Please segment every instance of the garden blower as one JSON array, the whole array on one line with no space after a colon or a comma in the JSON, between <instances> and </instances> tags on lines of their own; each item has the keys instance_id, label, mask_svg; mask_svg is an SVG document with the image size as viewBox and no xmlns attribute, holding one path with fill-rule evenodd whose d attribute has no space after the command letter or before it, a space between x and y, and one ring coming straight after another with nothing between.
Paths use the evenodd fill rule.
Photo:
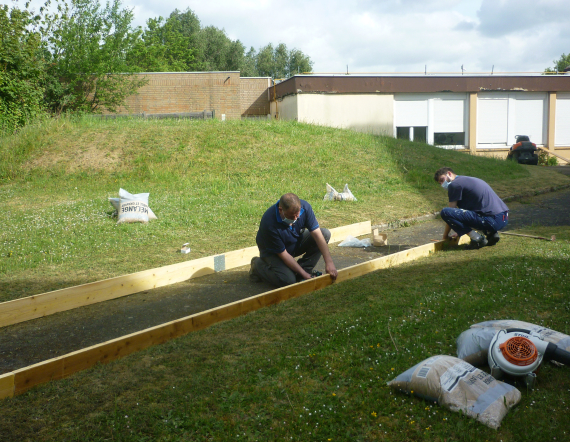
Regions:
<instances>
[{"instance_id":1,"label":"garden blower","mask_svg":"<svg viewBox=\"0 0 570 442\"><path fill-rule=\"evenodd\" d=\"M528 388L533 388L536 378L536 372L543 360L551 360L570 366L570 352L563 350L556 345L543 340L537 334L525 329L502 329L497 332L491 341L488 353L488 363L493 377L499 379L506 375L523 379Z\"/></svg>"}]
</instances>

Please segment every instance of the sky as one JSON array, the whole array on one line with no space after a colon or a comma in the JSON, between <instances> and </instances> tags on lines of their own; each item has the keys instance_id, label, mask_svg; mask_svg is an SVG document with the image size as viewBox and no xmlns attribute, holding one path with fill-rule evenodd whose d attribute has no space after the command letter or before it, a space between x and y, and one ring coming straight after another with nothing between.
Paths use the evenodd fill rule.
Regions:
<instances>
[{"instance_id":1,"label":"sky","mask_svg":"<svg viewBox=\"0 0 570 442\"><path fill-rule=\"evenodd\" d=\"M453 73L470 72L541 72L548 67L552 68L561 55L570 53L570 0L292 0L285 1L267 0L123 0L122 4L134 12L134 24L144 27L149 18L166 17L175 9L183 11L189 8L197 15L203 27L211 25L224 30L231 40L239 39L248 50L252 46L256 51L271 42L274 46L283 42L290 49L297 48L312 59L314 73L447 72Z\"/></svg>"}]
</instances>

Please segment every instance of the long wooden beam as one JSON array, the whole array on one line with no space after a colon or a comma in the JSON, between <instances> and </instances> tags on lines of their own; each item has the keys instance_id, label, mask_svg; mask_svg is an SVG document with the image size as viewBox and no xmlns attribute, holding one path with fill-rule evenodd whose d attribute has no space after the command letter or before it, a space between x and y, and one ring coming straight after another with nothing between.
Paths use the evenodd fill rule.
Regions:
<instances>
[{"instance_id":1,"label":"long wooden beam","mask_svg":"<svg viewBox=\"0 0 570 442\"><path fill-rule=\"evenodd\" d=\"M543 151L550 155L557 157L563 160L569 164L570 164L570 159L565 158L560 155L553 152L548 149L538 146L538 149Z\"/></svg>"},{"instance_id":2,"label":"long wooden beam","mask_svg":"<svg viewBox=\"0 0 570 442\"><path fill-rule=\"evenodd\" d=\"M127 335L99 344L13 371L0 376L0 399L20 394L37 385L64 378L72 374L91 367L98 363L106 363L154 345L160 344L191 332L201 330L219 322L231 319L280 302L306 294L333 284L329 275L322 276L254 296ZM389 255L339 270L336 283L358 277L376 270L387 268L420 258L442 249L444 242L438 241ZM465 234L462 240L469 240Z\"/></svg>"},{"instance_id":3,"label":"long wooden beam","mask_svg":"<svg viewBox=\"0 0 570 442\"><path fill-rule=\"evenodd\" d=\"M1 303L0 304L0 327L14 324L68 310L133 294L142 291L161 287L217 272L243 266L250 263L251 258L258 255L258 248L255 246L234 251L224 253L130 274L67 288ZM371 225L370 221L344 226L332 229L330 243L341 241L348 235L359 236L371 233Z\"/></svg>"}]
</instances>

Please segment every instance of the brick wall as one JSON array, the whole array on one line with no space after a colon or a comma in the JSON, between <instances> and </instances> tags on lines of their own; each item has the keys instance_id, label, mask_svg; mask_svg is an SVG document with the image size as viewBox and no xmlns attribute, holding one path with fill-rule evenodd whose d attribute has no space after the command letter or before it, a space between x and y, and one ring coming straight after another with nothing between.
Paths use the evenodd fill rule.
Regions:
<instances>
[{"instance_id":1,"label":"brick wall","mask_svg":"<svg viewBox=\"0 0 570 442\"><path fill-rule=\"evenodd\" d=\"M246 77L240 79L241 117L252 116L265 116L270 113L270 108L269 97L267 89L271 84L271 78L258 78Z\"/></svg>"},{"instance_id":2,"label":"brick wall","mask_svg":"<svg viewBox=\"0 0 570 442\"><path fill-rule=\"evenodd\" d=\"M119 109L117 114L161 114L215 111L216 118L220 119L224 113L226 119L240 119L242 115L266 115L270 112L267 91L270 79L266 78L240 78L239 72L229 72L158 73L136 74L144 77L148 80L148 84L140 88L138 93L126 99L126 106Z\"/></svg>"}]
</instances>

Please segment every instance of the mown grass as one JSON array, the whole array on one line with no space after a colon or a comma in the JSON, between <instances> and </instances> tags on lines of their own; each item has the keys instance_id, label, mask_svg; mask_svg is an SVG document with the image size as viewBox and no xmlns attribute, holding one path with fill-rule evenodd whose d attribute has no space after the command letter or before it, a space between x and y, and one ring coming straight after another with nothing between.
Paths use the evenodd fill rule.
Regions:
<instances>
[{"instance_id":1,"label":"mown grass","mask_svg":"<svg viewBox=\"0 0 570 442\"><path fill-rule=\"evenodd\" d=\"M376 224L433 212L446 204L446 194L432 179L435 170L444 165L454 167L458 173L481 177L491 183L500 195L512 195L570 183L569 178L542 168L532 168L490 158L477 157L399 140L292 122L248 121L229 122L174 120L105 120L87 117L46 121L25 129L15 136L0 139L0 250L0 302L8 300L254 245L260 215L283 193L293 191L311 203L321 224L329 228L369 220ZM110 216L113 210L107 199L118 196L120 186L132 193L150 192L149 204L159 219L147 225L117 225ZM340 191L346 182L359 201L351 204L322 202L327 182ZM180 255L175 252L186 242L190 242L192 254Z\"/></svg>"},{"instance_id":2,"label":"mown grass","mask_svg":"<svg viewBox=\"0 0 570 442\"><path fill-rule=\"evenodd\" d=\"M521 387L522 402L506 416L500 429L494 431L473 420L423 400L391 391L385 384L403 371L433 354L456 354L455 338L473 323L494 319L520 319L570 334L570 284L566 278L570 256L570 227L535 228L530 233L545 236L555 233L558 241L550 242L505 236L497 246L475 251L450 250L395 268L376 272L210 328L35 389L23 395L0 402L0 440L21 441L224 441L228 440L265 441L524 441L567 440L570 427L570 369L544 363L539 372L537 388L531 392Z\"/></svg>"},{"instance_id":3,"label":"mown grass","mask_svg":"<svg viewBox=\"0 0 570 442\"><path fill-rule=\"evenodd\" d=\"M531 227L525 233L558 237L554 243L504 235L500 244L477 251L450 250L395 268L376 272L267 309L256 312L29 391L23 395L0 402L0 441L223 441L227 440L270 441L528 441L569 439L570 374L567 367L542 366L536 391L522 391L523 399L497 432L465 417L419 399L392 392L385 386L394 376L433 354L455 354L455 338L472 324L491 319L516 319L537 323L569 335L570 292L568 282L570 227ZM369 219L378 223L430 212L445 206L445 193L432 180L434 170L448 164L458 172L486 179L503 197L569 183L567 178L543 168L527 167L396 140L295 123L84 121L60 120L1 142L1 288L3 300L252 245L260 214L285 191L295 191L312 203L323 226L333 227ZM134 193L150 191L150 204L160 219L147 225L115 225L107 197L116 195L120 186ZM322 203L326 182L340 188L347 182L359 201L353 204ZM191 256L174 253L182 242L191 241Z\"/></svg>"}]
</instances>

